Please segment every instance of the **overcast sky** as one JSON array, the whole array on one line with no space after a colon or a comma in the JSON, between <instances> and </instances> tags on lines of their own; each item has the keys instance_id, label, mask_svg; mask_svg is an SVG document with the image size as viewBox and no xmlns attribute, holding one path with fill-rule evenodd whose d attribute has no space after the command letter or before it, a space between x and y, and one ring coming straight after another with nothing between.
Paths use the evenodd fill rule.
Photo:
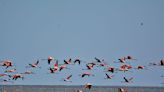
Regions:
<instances>
[{"instance_id":1,"label":"overcast sky","mask_svg":"<svg viewBox=\"0 0 164 92\"><path fill-rule=\"evenodd\" d=\"M19 72L25 71L26 70L25 66L33 62L38 59L47 58L48 56L52 56L59 60L61 64L64 59L73 58L71 59L79 58L84 61L93 61L95 56L96 57L103 59L109 64L113 66L117 66L121 65L112 62L123 56L130 55L136 58L137 60L130 64L134 66L141 65L146 65L150 62L158 62L164 58L164 11L164 0L0 0L0 60L9 59L13 61ZM19 80L14 83L17 84L27 84L31 85L35 84L56 85L82 85L87 82L89 82L95 85L126 85L161 86L160 82L164 83L164 79L159 76L164 75L163 71L164 67L152 67L148 70L144 70L140 71L132 70L132 72L122 73L123 72L115 73L114 79L110 80L104 80L105 74L102 69L98 69L91 71L97 76L81 79L78 75L83 72L78 65L68 67L73 67L72 70L66 70L60 73L56 74L48 74L48 65L46 61L41 61L40 63L41 69L29 69L36 72L36 75L31 75L25 76L25 80ZM127 84L125 83L121 83L123 76L130 77L134 77L133 83ZM64 77L70 74L73 74L72 83L66 83L60 80ZM0 73L3 73L4 69L1 67Z\"/></svg>"}]
</instances>

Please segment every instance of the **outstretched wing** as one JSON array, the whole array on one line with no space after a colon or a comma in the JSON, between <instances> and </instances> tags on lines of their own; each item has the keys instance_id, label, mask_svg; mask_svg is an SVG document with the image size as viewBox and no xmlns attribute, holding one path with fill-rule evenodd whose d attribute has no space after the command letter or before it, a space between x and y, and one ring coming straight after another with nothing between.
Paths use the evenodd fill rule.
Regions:
<instances>
[{"instance_id":1,"label":"outstretched wing","mask_svg":"<svg viewBox=\"0 0 164 92\"><path fill-rule=\"evenodd\" d=\"M70 75L66 78L69 79L73 76L71 75Z\"/></svg>"},{"instance_id":2,"label":"outstretched wing","mask_svg":"<svg viewBox=\"0 0 164 92\"><path fill-rule=\"evenodd\" d=\"M39 64L39 60L36 60L38 61L34 64L37 65Z\"/></svg>"},{"instance_id":3,"label":"outstretched wing","mask_svg":"<svg viewBox=\"0 0 164 92\"><path fill-rule=\"evenodd\" d=\"M106 72L106 77L109 78L110 77Z\"/></svg>"},{"instance_id":4,"label":"outstretched wing","mask_svg":"<svg viewBox=\"0 0 164 92\"><path fill-rule=\"evenodd\" d=\"M95 60L100 63L101 63L101 60L95 57Z\"/></svg>"}]
</instances>

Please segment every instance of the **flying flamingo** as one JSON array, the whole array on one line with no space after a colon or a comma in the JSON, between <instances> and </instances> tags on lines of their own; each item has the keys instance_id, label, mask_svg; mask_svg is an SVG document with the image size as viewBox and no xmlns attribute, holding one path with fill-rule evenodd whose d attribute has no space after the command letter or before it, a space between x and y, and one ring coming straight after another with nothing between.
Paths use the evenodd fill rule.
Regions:
<instances>
[{"instance_id":1,"label":"flying flamingo","mask_svg":"<svg viewBox=\"0 0 164 92\"><path fill-rule=\"evenodd\" d=\"M66 82L73 82L69 79L73 76L71 75L69 75L66 79L62 79Z\"/></svg>"},{"instance_id":2,"label":"flying flamingo","mask_svg":"<svg viewBox=\"0 0 164 92\"><path fill-rule=\"evenodd\" d=\"M58 61L57 59L56 63L55 63L53 68L49 68L50 72L50 73L54 73L58 71L59 70Z\"/></svg>"},{"instance_id":3,"label":"flying flamingo","mask_svg":"<svg viewBox=\"0 0 164 92\"><path fill-rule=\"evenodd\" d=\"M89 63L87 65L86 63L87 70L92 70L95 64ZM85 70L84 68L83 70Z\"/></svg>"},{"instance_id":4,"label":"flying flamingo","mask_svg":"<svg viewBox=\"0 0 164 92\"><path fill-rule=\"evenodd\" d=\"M31 64L30 62L29 66L25 66L28 68L28 67L37 68L39 63L39 60L37 60L36 63ZM41 68L40 66L39 68Z\"/></svg>"},{"instance_id":5,"label":"flying flamingo","mask_svg":"<svg viewBox=\"0 0 164 92\"><path fill-rule=\"evenodd\" d=\"M6 66L6 70L8 67L12 67L13 65L12 61L10 60L5 60L1 62L0 65L2 66Z\"/></svg>"},{"instance_id":6,"label":"flying flamingo","mask_svg":"<svg viewBox=\"0 0 164 92\"><path fill-rule=\"evenodd\" d=\"M81 74L81 76L82 78L86 76L92 76L90 75L95 76L89 72L85 72Z\"/></svg>"},{"instance_id":7,"label":"flying flamingo","mask_svg":"<svg viewBox=\"0 0 164 92\"><path fill-rule=\"evenodd\" d=\"M131 56L127 56L126 59L131 60L138 60L136 59L135 59Z\"/></svg>"},{"instance_id":8,"label":"flying flamingo","mask_svg":"<svg viewBox=\"0 0 164 92\"><path fill-rule=\"evenodd\" d=\"M132 77L128 79L125 77L123 77L123 78L126 83L130 83L133 79L133 77Z\"/></svg>"},{"instance_id":9,"label":"flying flamingo","mask_svg":"<svg viewBox=\"0 0 164 92\"><path fill-rule=\"evenodd\" d=\"M80 59L75 59L74 64L77 63L80 65L81 61Z\"/></svg>"},{"instance_id":10,"label":"flying flamingo","mask_svg":"<svg viewBox=\"0 0 164 92\"><path fill-rule=\"evenodd\" d=\"M59 71L63 70L64 69L70 69L66 67L68 66L65 64L64 64L59 67Z\"/></svg>"},{"instance_id":11,"label":"flying flamingo","mask_svg":"<svg viewBox=\"0 0 164 92\"><path fill-rule=\"evenodd\" d=\"M23 73L20 74L34 74L34 72L30 71L26 71Z\"/></svg>"},{"instance_id":12,"label":"flying flamingo","mask_svg":"<svg viewBox=\"0 0 164 92\"><path fill-rule=\"evenodd\" d=\"M40 59L43 60L47 60L48 64L50 65L51 62L55 60L54 57L50 56L48 56L47 59Z\"/></svg>"},{"instance_id":13,"label":"flying flamingo","mask_svg":"<svg viewBox=\"0 0 164 92\"><path fill-rule=\"evenodd\" d=\"M138 65L136 69L140 70L145 69L147 69L146 66L139 65L139 67Z\"/></svg>"},{"instance_id":14,"label":"flying flamingo","mask_svg":"<svg viewBox=\"0 0 164 92\"><path fill-rule=\"evenodd\" d=\"M111 75L111 76L106 73L106 78L104 79L111 79L115 76L113 75Z\"/></svg>"},{"instance_id":15,"label":"flying flamingo","mask_svg":"<svg viewBox=\"0 0 164 92\"><path fill-rule=\"evenodd\" d=\"M64 60L64 64L71 64L71 60L72 62L71 58L67 61L68 60Z\"/></svg>"},{"instance_id":16,"label":"flying flamingo","mask_svg":"<svg viewBox=\"0 0 164 92\"><path fill-rule=\"evenodd\" d=\"M101 63L105 60L103 59L101 60L95 57L95 60L99 63Z\"/></svg>"},{"instance_id":17,"label":"flying flamingo","mask_svg":"<svg viewBox=\"0 0 164 92\"><path fill-rule=\"evenodd\" d=\"M121 65L119 69L117 70L121 71L125 71L123 72L127 71L133 67L130 65L128 65L124 64L126 65Z\"/></svg>"},{"instance_id":18,"label":"flying flamingo","mask_svg":"<svg viewBox=\"0 0 164 92\"><path fill-rule=\"evenodd\" d=\"M14 69L4 71L7 73L11 73L16 71L15 67Z\"/></svg>"},{"instance_id":19,"label":"flying flamingo","mask_svg":"<svg viewBox=\"0 0 164 92\"><path fill-rule=\"evenodd\" d=\"M13 78L11 79L13 80L17 80L18 78L22 78L23 81L24 77L22 74L16 74L12 76L8 76Z\"/></svg>"},{"instance_id":20,"label":"flying flamingo","mask_svg":"<svg viewBox=\"0 0 164 92\"><path fill-rule=\"evenodd\" d=\"M114 63L125 63L126 57L123 57L118 59L119 62L114 61Z\"/></svg>"},{"instance_id":21,"label":"flying flamingo","mask_svg":"<svg viewBox=\"0 0 164 92\"><path fill-rule=\"evenodd\" d=\"M5 72L4 74L0 74L0 77L8 76L7 75Z\"/></svg>"},{"instance_id":22,"label":"flying flamingo","mask_svg":"<svg viewBox=\"0 0 164 92\"><path fill-rule=\"evenodd\" d=\"M114 73L115 69L114 67L108 67L107 69L107 73L108 72Z\"/></svg>"}]
</instances>

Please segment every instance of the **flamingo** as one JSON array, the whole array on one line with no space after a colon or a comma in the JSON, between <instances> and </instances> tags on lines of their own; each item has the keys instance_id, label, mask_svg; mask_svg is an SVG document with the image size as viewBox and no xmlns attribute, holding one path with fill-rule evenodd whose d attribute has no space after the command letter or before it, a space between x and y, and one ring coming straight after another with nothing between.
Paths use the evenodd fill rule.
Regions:
<instances>
[{"instance_id":1,"label":"flamingo","mask_svg":"<svg viewBox=\"0 0 164 92\"><path fill-rule=\"evenodd\" d=\"M30 71L26 71L23 73L20 74L34 74L34 72Z\"/></svg>"},{"instance_id":2,"label":"flamingo","mask_svg":"<svg viewBox=\"0 0 164 92\"><path fill-rule=\"evenodd\" d=\"M57 59L56 63L55 63L53 68L49 68L50 72L50 73L54 73L58 71L59 69L58 65L58 61Z\"/></svg>"},{"instance_id":3,"label":"flamingo","mask_svg":"<svg viewBox=\"0 0 164 92\"><path fill-rule=\"evenodd\" d=\"M90 75L95 76L89 72L85 72L81 74L81 76L82 78L86 76L92 76Z\"/></svg>"},{"instance_id":4,"label":"flamingo","mask_svg":"<svg viewBox=\"0 0 164 92\"><path fill-rule=\"evenodd\" d=\"M68 69L66 64L63 64L65 65L61 65L59 68L59 72L60 71L64 69Z\"/></svg>"},{"instance_id":5,"label":"flamingo","mask_svg":"<svg viewBox=\"0 0 164 92\"><path fill-rule=\"evenodd\" d=\"M111 76L106 73L106 78L104 79L111 79L115 76L113 75L111 75Z\"/></svg>"},{"instance_id":6,"label":"flamingo","mask_svg":"<svg viewBox=\"0 0 164 92\"><path fill-rule=\"evenodd\" d=\"M107 63L103 63L103 62L98 65L102 67L107 66Z\"/></svg>"},{"instance_id":7,"label":"flamingo","mask_svg":"<svg viewBox=\"0 0 164 92\"><path fill-rule=\"evenodd\" d=\"M125 63L126 57L123 57L118 59L120 63ZM115 63L117 63L116 61Z\"/></svg>"},{"instance_id":8,"label":"flamingo","mask_svg":"<svg viewBox=\"0 0 164 92\"><path fill-rule=\"evenodd\" d=\"M114 73L115 69L114 67L108 67L107 70L109 72Z\"/></svg>"},{"instance_id":9,"label":"flamingo","mask_svg":"<svg viewBox=\"0 0 164 92\"><path fill-rule=\"evenodd\" d=\"M132 60L136 60L138 59L134 59L132 56L128 56L124 59Z\"/></svg>"},{"instance_id":10,"label":"flamingo","mask_svg":"<svg viewBox=\"0 0 164 92\"><path fill-rule=\"evenodd\" d=\"M127 92L127 90L123 88L119 88L119 92Z\"/></svg>"},{"instance_id":11,"label":"flamingo","mask_svg":"<svg viewBox=\"0 0 164 92\"><path fill-rule=\"evenodd\" d=\"M163 58L160 62L160 65L163 66L164 66L164 62Z\"/></svg>"},{"instance_id":12,"label":"flamingo","mask_svg":"<svg viewBox=\"0 0 164 92\"><path fill-rule=\"evenodd\" d=\"M57 71L59 69L58 64L58 59L54 65L54 71Z\"/></svg>"},{"instance_id":13,"label":"flamingo","mask_svg":"<svg viewBox=\"0 0 164 92\"><path fill-rule=\"evenodd\" d=\"M87 64L86 65L86 66L88 70L92 70L95 64L89 63ZM83 68L83 70L84 70L84 69Z\"/></svg>"},{"instance_id":14,"label":"flamingo","mask_svg":"<svg viewBox=\"0 0 164 92\"><path fill-rule=\"evenodd\" d=\"M64 60L64 64L71 64L71 57L68 61Z\"/></svg>"},{"instance_id":15,"label":"flamingo","mask_svg":"<svg viewBox=\"0 0 164 92\"><path fill-rule=\"evenodd\" d=\"M11 73L16 71L15 67L14 69L8 70L7 70L4 72Z\"/></svg>"},{"instance_id":16,"label":"flamingo","mask_svg":"<svg viewBox=\"0 0 164 92\"><path fill-rule=\"evenodd\" d=\"M124 79L126 83L130 83L133 79L133 77L132 77L128 79L125 77L122 78Z\"/></svg>"},{"instance_id":17,"label":"flamingo","mask_svg":"<svg viewBox=\"0 0 164 92\"><path fill-rule=\"evenodd\" d=\"M79 89L77 92L83 92L83 91Z\"/></svg>"},{"instance_id":18,"label":"flamingo","mask_svg":"<svg viewBox=\"0 0 164 92\"><path fill-rule=\"evenodd\" d=\"M50 67L50 69L49 67L50 73L54 73L55 71L53 70L55 69Z\"/></svg>"},{"instance_id":19,"label":"flamingo","mask_svg":"<svg viewBox=\"0 0 164 92\"><path fill-rule=\"evenodd\" d=\"M77 62L80 66L81 60L80 59L75 59L74 64Z\"/></svg>"},{"instance_id":20,"label":"flamingo","mask_svg":"<svg viewBox=\"0 0 164 92\"><path fill-rule=\"evenodd\" d=\"M69 79L73 76L71 75L69 75L66 79L63 80L66 82L73 82Z\"/></svg>"},{"instance_id":21,"label":"flamingo","mask_svg":"<svg viewBox=\"0 0 164 92\"><path fill-rule=\"evenodd\" d=\"M144 66L139 65L138 67L137 65L137 68L138 70L143 69L146 67Z\"/></svg>"},{"instance_id":22,"label":"flamingo","mask_svg":"<svg viewBox=\"0 0 164 92\"><path fill-rule=\"evenodd\" d=\"M119 69L119 71L125 71L123 72L127 71L133 67L130 65L128 65L124 64L126 65L121 65Z\"/></svg>"},{"instance_id":23,"label":"flamingo","mask_svg":"<svg viewBox=\"0 0 164 92\"><path fill-rule=\"evenodd\" d=\"M105 60L103 59L101 60L95 57L95 60L99 63L101 63Z\"/></svg>"},{"instance_id":24,"label":"flamingo","mask_svg":"<svg viewBox=\"0 0 164 92\"><path fill-rule=\"evenodd\" d=\"M2 66L6 66L6 70L8 67L12 67L13 65L12 61L10 60L5 60L1 62L0 65Z\"/></svg>"},{"instance_id":25,"label":"flamingo","mask_svg":"<svg viewBox=\"0 0 164 92\"><path fill-rule=\"evenodd\" d=\"M0 74L0 77L8 76L7 75L5 72L4 74Z\"/></svg>"},{"instance_id":26,"label":"flamingo","mask_svg":"<svg viewBox=\"0 0 164 92\"><path fill-rule=\"evenodd\" d=\"M84 87L89 89L89 91L92 87L92 84L90 83L86 83Z\"/></svg>"},{"instance_id":27,"label":"flamingo","mask_svg":"<svg viewBox=\"0 0 164 92\"><path fill-rule=\"evenodd\" d=\"M16 74L12 76L8 76L13 78L11 79L13 80L17 80L18 78L22 78L23 81L24 77L22 74Z\"/></svg>"},{"instance_id":28,"label":"flamingo","mask_svg":"<svg viewBox=\"0 0 164 92\"><path fill-rule=\"evenodd\" d=\"M48 56L47 59L40 59L43 60L47 60L48 64L49 66L51 62L55 60L54 57L50 56Z\"/></svg>"},{"instance_id":29,"label":"flamingo","mask_svg":"<svg viewBox=\"0 0 164 92\"><path fill-rule=\"evenodd\" d=\"M38 59L35 63L31 64L28 64L30 65L26 67L29 68L27 67L37 68L38 67L39 61ZM41 68L40 66L39 68Z\"/></svg>"}]
</instances>

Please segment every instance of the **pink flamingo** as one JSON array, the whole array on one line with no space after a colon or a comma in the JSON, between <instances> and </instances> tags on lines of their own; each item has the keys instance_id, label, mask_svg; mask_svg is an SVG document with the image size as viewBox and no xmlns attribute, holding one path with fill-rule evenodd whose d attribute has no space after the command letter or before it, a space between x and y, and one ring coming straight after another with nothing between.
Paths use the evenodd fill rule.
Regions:
<instances>
[{"instance_id":1,"label":"pink flamingo","mask_svg":"<svg viewBox=\"0 0 164 92\"><path fill-rule=\"evenodd\" d=\"M64 60L64 64L71 64L71 57L68 61Z\"/></svg>"},{"instance_id":2,"label":"pink flamingo","mask_svg":"<svg viewBox=\"0 0 164 92\"><path fill-rule=\"evenodd\" d=\"M1 62L0 65L2 66L6 66L6 70L8 67L12 67L13 65L12 61L10 60L5 60Z\"/></svg>"},{"instance_id":3,"label":"pink flamingo","mask_svg":"<svg viewBox=\"0 0 164 92\"><path fill-rule=\"evenodd\" d=\"M108 72L114 73L115 69L114 67L108 67L107 69L107 73Z\"/></svg>"},{"instance_id":4,"label":"pink flamingo","mask_svg":"<svg viewBox=\"0 0 164 92\"><path fill-rule=\"evenodd\" d=\"M13 80L17 80L18 78L22 78L23 81L24 77L22 74L16 74L12 76L8 76L13 78L11 79Z\"/></svg>"},{"instance_id":5,"label":"pink flamingo","mask_svg":"<svg viewBox=\"0 0 164 92\"><path fill-rule=\"evenodd\" d=\"M84 87L90 89L92 88L92 84L90 83L86 83Z\"/></svg>"},{"instance_id":6,"label":"pink flamingo","mask_svg":"<svg viewBox=\"0 0 164 92\"><path fill-rule=\"evenodd\" d=\"M30 71L26 71L23 73L20 74L34 74L34 72Z\"/></svg>"},{"instance_id":7,"label":"pink flamingo","mask_svg":"<svg viewBox=\"0 0 164 92\"><path fill-rule=\"evenodd\" d=\"M7 70L4 72L11 73L16 71L15 67L14 69L8 70Z\"/></svg>"},{"instance_id":8,"label":"pink flamingo","mask_svg":"<svg viewBox=\"0 0 164 92\"><path fill-rule=\"evenodd\" d=\"M127 90L123 88L119 88L119 92L127 92Z\"/></svg>"},{"instance_id":9,"label":"pink flamingo","mask_svg":"<svg viewBox=\"0 0 164 92\"><path fill-rule=\"evenodd\" d=\"M4 74L0 74L0 77L8 76L7 75L5 72Z\"/></svg>"},{"instance_id":10,"label":"pink flamingo","mask_svg":"<svg viewBox=\"0 0 164 92\"><path fill-rule=\"evenodd\" d=\"M86 76L92 76L90 75L95 76L89 72L85 72L81 74L81 76L82 78Z\"/></svg>"},{"instance_id":11,"label":"pink flamingo","mask_svg":"<svg viewBox=\"0 0 164 92\"><path fill-rule=\"evenodd\" d=\"M74 64L77 63L80 65L81 61L80 59L75 59Z\"/></svg>"},{"instance_id":12,"label":"pink flamingo","mask_svg":"<svg viewBox=\"0 0 164 92\"><path fill-rule=\"evenodd\" d=\"M48 56L47 59L41 59L43 60L47 60L48 64L50 65L51 62L55 60L52 56Z\"/></svg>"},{"instance_id":13,"label":"pink flamingo","mask_svg":"<svg viewBox=\"0 0 164 92\"><path fill-rule=\"evenodd\" d=\"M25 67L29 68L27 67L37 68L39 63L39 60L37 60L36 63L30 64L28 64L30 65ZM40 66L39 68L41 68Z\"/></svg>"},{"instance_id":14,"label":"pink flamingo","mask_svg":"<svg viewBox=\"0 0 164 92\"><path fill-rule=\"evenodd\" d=\"M57 59L56 63L55 63L53 68L49 68L50 72L50 73L54 73L58 71L59 70L58 61Z\"/></svg>"}]
</instances>

